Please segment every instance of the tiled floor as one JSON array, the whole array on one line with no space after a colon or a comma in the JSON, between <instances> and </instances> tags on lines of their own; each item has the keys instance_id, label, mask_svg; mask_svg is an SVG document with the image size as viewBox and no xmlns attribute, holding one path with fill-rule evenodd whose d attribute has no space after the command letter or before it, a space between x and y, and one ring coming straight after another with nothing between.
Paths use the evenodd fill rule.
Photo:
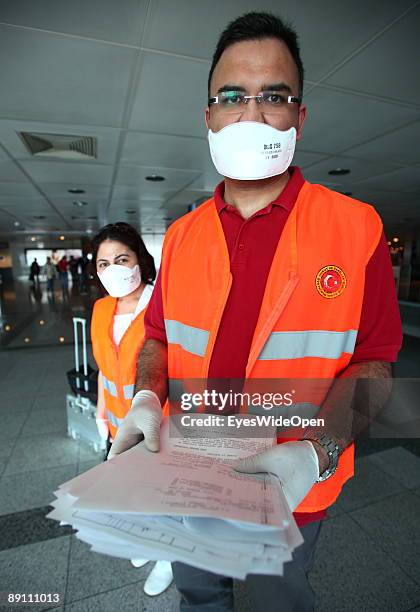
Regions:
<instances>
[{"instance_id":1,"label":"tiled floor","mask_svg":"<svg viewBox=\"0 0 420 612\"><path fill-rule=\"evenodd\" d=\"M66 384L64 372L72 367L72 347L0 351L0 411L3 434L0 449L0 591L39 592L61 593L60 604L54 609L69 612L99 612L174 611L179 609L179 599L174 585L160 598L149 598L142 593L142 586L152 564L137 570L127 562L93 553L66 527L60 527L45 518L53 491L60 483L93 466L101 457L66 436L65 402ZM420 610L420 527L420 454L418 441L364 440L359 447L355 478L347 484L323 525L310 580L318 599L317 612L378 612ZM238 582L235 586L237 612L252 612L244 585ZM413 372L418 366L420 339L417 344L409 343L410 354L406 357ZM18 610L53 609L49 606L19 606ZM0 610L13 610L5 604Z\"/></svg>"},{"instance_id":2,"label":"tiled floor","mask_svg":"<svg viewBox=\"0 0 420 612\"><path fill-rule=\"evenodd\" d=\"M46 282L42 281L35 297L29 281L20 279L5 287L0 294L1 305L0 332L0 347L10 348L55 346L71 343L73 335L72 316L89 316L92 309L92 304L98 296L98 289L94 283L90 283L86 292L80 292L79 284L73 285L70 280L69 296L71 300L63 299L61 291L57 282L53 301L46 291Z\"/></svg>"}]
</instances>

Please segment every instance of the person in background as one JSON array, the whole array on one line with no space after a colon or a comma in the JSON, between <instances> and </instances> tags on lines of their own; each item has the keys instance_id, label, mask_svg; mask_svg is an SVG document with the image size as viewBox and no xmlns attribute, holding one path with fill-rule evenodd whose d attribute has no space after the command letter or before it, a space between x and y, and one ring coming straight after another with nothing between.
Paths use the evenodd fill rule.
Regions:
<instances>
[{"instance_id":1,"label":"person in background","mask_svg":"<svg viewBox=\"0 0 420 612\"><path fill-rule=\"evenodd\" d=\"M62 298L63 302L65 301L69 302L68 278L68 269L69 265L66 256L64 255L59 262L57 266L62 292Z\"/></svg>"},{"instance_id":2,"label":"person in background","mask_svg":"<svg viewBox=\"0 0 420 612\"><path fill-rule=\"evenodd\" d=\"M39 281L40 267L37 261L37 257L36 259L35 257L30 267L30 271L29 280L33 282L35 285L39 286Z\"/></svg>"},{"instance_id":3,"label":"person in background","mask_svg":"<svg viewBox=\"0 0 420 612\"><path fill-rule=\"evenodd\" d=\"M152 293L156 272L153 258L147 250L141 237L133 227L126 223L122 222L104 226L93 239L93 262L96 262L96 271L99 279L109 295L96 301L94 305L91 327L91 337L94 356L99 369L98 388L97 424L99 433L104 438L112 442L130 407L135 385L137 358L144 339L144 314ZM151 596L158 595L168 588L173 580L171 564L167 561L158 561L149 575L144 586L144 592ZM136 567L141 567L147 563L148 559L132 559L132 564Z\"/></svg>"},{"instance_id":4,"label":"person in background","mask_svg":"<svg viewBox=\"0 0 420 612\"><path fill-rule=\"evenodd\" d=\"M79 266L79 263L77 259L75 259L73 255L70 256L69 265L70 271L72 279L72 283L73 287L77 287L79 283L79 274L78 270Z\"/></svg>"},{"instance_id":5,"label":"person in background","mask_svg":"<svg viewBox=\"0 0 420 612\"><path fill-rule=\"evenodd\" d=\"M89 270L88 272L89 264L89 260L85 252L78 260L78 264L80 267L81 274L80 275L80 294L86 294L88 290L89 278Z\"/></svg>"},{"instance_id":6,"label":"person in background","mask_svg":"<svg viewBox=\"0 0 420 612\"><path fill-rule=\"evenodd\" d=\"M57 276L56 266L51 262L51 257L47 256L47 260L44 268L47 282L47 296L53 303L55 300L55 295L54 288L55 280Z\"/></svg>"}]
</instances>

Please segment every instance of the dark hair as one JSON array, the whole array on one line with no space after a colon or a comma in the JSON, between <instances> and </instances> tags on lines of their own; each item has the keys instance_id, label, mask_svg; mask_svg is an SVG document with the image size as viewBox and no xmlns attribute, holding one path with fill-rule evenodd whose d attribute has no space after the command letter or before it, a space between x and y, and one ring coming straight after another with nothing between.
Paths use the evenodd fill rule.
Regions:
<instances>
[{"instance_id":1,"label":"dark hair","mask_svg":"<svg viewBox=\"0 0 420 612\"><path fill-rule=\"evenodd\" d=\"M153 256L148 252L144 243L141 237L134 227L127 223L123 222L118 222L114 224L109 224L105 226L96 234L92 240L93 262L96 263L97 256L99 248L102 242L106 240L114 240L122 243L129 247L132 251L136 253L141 271L142 281L148 284L152 284L156 277L156 271Z\"/></svg>"},{"instance_id":2,"label":"dark hair","mask_svg":"<svg viewBox=\"0 0 420 612\"><path fill-rule=\"evenodd\" d=\"M298 70L299 80L299 97L301 98L303 94L304 68L301 60L297 34L290 24L287 24L278 17L270 13L264 12L251 12L245 14L229 23L219 38L213 57L208 79L208 95L210 98L210 88L213 72L223 53L228 47L236 43L251 40L260 40L270 38L275 38L283 42L289 50L294 60Z\"/></svg>"}]
</instances>

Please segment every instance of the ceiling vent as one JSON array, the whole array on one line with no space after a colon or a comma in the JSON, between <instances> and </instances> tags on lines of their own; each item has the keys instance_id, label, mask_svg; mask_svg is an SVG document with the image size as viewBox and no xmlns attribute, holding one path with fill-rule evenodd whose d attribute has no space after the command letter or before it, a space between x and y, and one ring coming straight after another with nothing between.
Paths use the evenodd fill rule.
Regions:
<instances>
[{"instance_id":1,"label":"ceiling vent","mask_svg":"<svg viewBox=\"0 0 420 612\"><path fill-rule=\"evenodd\" d=\"M20 132L20 136L31 154L37 157L47 157L72 160L93 159L97 159L97 139L89 136L82 136L55 134L48 134L24 132Z\"/></svg>"}]
</instances>

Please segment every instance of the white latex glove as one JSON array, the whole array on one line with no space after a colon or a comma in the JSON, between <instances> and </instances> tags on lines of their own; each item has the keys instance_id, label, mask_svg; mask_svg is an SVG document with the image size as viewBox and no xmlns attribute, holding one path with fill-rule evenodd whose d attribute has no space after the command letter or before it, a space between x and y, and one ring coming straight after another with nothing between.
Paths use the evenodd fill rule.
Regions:
<instances>
[{"instance_id":1,"label":"white latex glove","mask_svg":"<svg viewBox=\"0 0 420 612\"><path fill-rule=\"evenodd\" d=\"M268 472L278 477L282 486L286 499L292 512L305 497L319 476L319 463L317 455L312 443L306 441L295 441L279 444L261 453L244 459L234 464L234 469L239 472L252 473Z\"/></svg>"},{"instance_id":2,"label":"white latex glove","mask_svg":"<svg viewBox=\"0 0 420 612\"><path fill-rule=\"evenodd\" d=\"M108 420L104 418L102 418L96 417L96 423L99 435L102 440L107 440L108 438L109 433L108 424Z\"/></svg>"},{"instance_id":3,"label":"white latex glove","mask_svg":"<svg viewBox=\"0 0 420 612\"><path fill-rule=\"evenodd\" d=\"M117 433L108 455L108 460L134 446L139 442L142 435L144 436L144 442L147 449L155 452L160 450L160 426L162 418L162 408L158 397L154 392L147 390L142 390L137 392L132 401L131 407Z\"/></svg>"}]
</instances>

